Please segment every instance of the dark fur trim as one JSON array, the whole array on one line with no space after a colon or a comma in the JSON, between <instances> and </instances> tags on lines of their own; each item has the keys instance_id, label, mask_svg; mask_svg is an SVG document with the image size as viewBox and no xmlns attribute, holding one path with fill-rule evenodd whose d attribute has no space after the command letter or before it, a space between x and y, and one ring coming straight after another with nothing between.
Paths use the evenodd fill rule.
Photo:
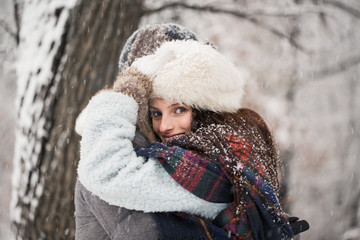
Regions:
<instances>
[{"instance_id":1,"label":"dark fur trim","mask_svg":"<svg viewBox=\"0 0 360 240\"><path fill-rule=\"evenodd\" d=\"M114 84L113 89L116 92L120 92L127 95L131 96L135 99L139 106L137 123L136 125L139 130L152 142L156 140L154 132L148 120L148 116L149 108L148 106L150 93L151 93L152 87L150 80L147 76L139 72L134 69L130 68L118 76Z\"/></svg>"}]
</instances>

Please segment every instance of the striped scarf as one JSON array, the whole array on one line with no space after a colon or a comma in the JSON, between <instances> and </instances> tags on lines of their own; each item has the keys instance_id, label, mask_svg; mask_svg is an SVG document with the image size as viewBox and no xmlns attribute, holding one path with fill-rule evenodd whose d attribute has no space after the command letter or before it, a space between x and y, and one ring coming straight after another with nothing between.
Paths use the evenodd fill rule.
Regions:
<instances>
[{"instance_id":1,"label":"striped scarf","mask_svg":"<svg viewBox=\"0 0 360 240\"><path fill-rule=\"evenodd\" d=\"M264 167L259 158L258 152L262 150L246 141L226 125L214 125L201 128L189 136L183 136L172 141L166 145L156 142L145 148L139 149L136 153L140 156L157 158L171 176L183 187L200 198L211 202L231 204L218 215L214 221L215 225L223 228L234 239L249 239L263 240L268 239L285 240L293 238L292 230L282 209L270 181L266 175Z\"/></svg>"}]
</instances>

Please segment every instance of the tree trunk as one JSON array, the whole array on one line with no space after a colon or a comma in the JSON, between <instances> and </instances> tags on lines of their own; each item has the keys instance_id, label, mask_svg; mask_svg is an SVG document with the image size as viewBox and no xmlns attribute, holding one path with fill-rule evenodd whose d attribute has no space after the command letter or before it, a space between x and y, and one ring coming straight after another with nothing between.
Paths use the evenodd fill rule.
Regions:
<instances>
[{"instance_id":1,"label":"tree trunk","mask_svg":"<svg viewBox=\"0 0 360 240\"><path fill-rule=\"evenodd\" d=\"M101 88L111 85L117 72L118 60L121 49L129 35L136 29L141 18L142 0L102 1L81 0L71 6L70 1L59 1L53 2L43 1L31 2L24 6L20 37L18 80L19 89L17 99L18 123L16 133L16 146L15 150L12 207L12 220L14 224L17 238L26 239L73 239L75 234L74 203L73 193L79 156L79 138L74 129L76 118L93 94Z\"/></svg>"}]
</instances>

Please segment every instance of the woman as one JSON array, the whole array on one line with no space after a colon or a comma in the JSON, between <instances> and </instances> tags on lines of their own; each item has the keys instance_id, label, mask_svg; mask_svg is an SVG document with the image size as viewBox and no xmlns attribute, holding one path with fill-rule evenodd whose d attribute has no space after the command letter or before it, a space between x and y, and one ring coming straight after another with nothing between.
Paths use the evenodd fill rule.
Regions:
<instances>
[{"instance_id":1,"label":"woman","mask_svg":"<svg viewBox=\"0 0 360 240\"><path fill-rule=\"evenodd\" d=\"M235 237L248 234L256 239L291 239L292 232L278 203L275 192L270 183L277 184L276 177L269 180L267 176L275 176L273 171L262 166L268 163L267 159L274 159L274 151L266 149L273 145L266 128L258 127L258 123L253 124L251 119L262 120L246 109L238 113L239 117L235 114L241 106L241 100L243 77L230 63L209 46L191 42L182 43L176 42L162 45L156 54L139 59L127 73L121 76L115 85L114 90L130 95L138 102L140 115L137 122L138 127L147 124L146 110L151 85L146 78L151 78L153 86L151 94L152 102L152 121L154 129L160 139L170 144L175 141L176 144L196 151L196 153L175 147L170 149L165 145L155 144L137 153L151 158L136 157L131 146L136 118L136 103L124 95L111 92L102 92L93 98L88 107L88 115L84 130L82 144L82 157L79 167L79 179L86 187L109 203L128 208L150 212L185 212L211 219L216 217L217 222L233 233ZM205 163L204 170L216 177L197 179L200 184L181 182L182 171L176 171L180 163ZM182 113L187 113L187 120L176 133L157 123L157 117L171 115L176 119ZM160 160L164 167L183 188L173 185L154 157ZM215 203L201 202L182 192L185 188L197 196ZM191 125L198 116L204 117L197 131L192 131ZM235 122L239 119L252 124L243 124L243 132L238 132ZM220 185L224 187L209 192L206 183L210 186ZM199 113L193 116L192 109L207 110L208 114ZM231 199L231 187L229 179L234 186L235 200ZM151 192L148 188L151 184L162 187ZM147 127L143 132L149 137L151 133ZM257 145L250 145L252 137ZM226 220L229 214L233 212L233 216ZM175 189L175 194L170 194Z\"/></svg>"},{"instance_id":2,"label":"woman","mask_svg":"<svg viewBox=\"0 0 360 240\"><path fill-rule=\"evenodd\" d=\"M111 204L127 208L149 212L156 211L159 206L163 208L164 212L181 211L190 209L196 214L208 218L213 218L229 204L225 203L213 203L200 199L182 188L172 179L156 159L148 159L141 157L137 157L133 149L132 142L135 132L135 123L139 126L149 123L147 112L149 94L156 92L151 90L152 85L147 76L131 68L120 76L114 87L114 91L102 91L92 98L85 110L81 144L81 157L78 170L79 180L89 190ZM143 129L144 136L149 136L152 132ZM226 106L229 102L225 102L218 108ZM138 107L141 115L137 118ZM164 43L160 48L169 43ZM127 196L122 198L118 196Z\"/></svg>"},{"instance_id":3,"label":"woman","mask_svg":"<svg viewBox=\"0 0 360 240\"><path fill-rule=\"evenodd\" d=\"M166 230L172 232L177 233L179 237L198 236L199 234L194 232L194 227L188 225L188 221L185 222L175 216L168 214L154 214L131 210L110 204L97 196L82 185L80 181L77 181L75 192L76 239L158 239L162 237L162 232ZM197 40L195 34L181 26L169 23L153 25L146 26L139 29L132 34L127 41L120 56L119 67L120 72L124 71L135 59L151 53L164 42L174 40ZM139 131L137 131L133 143L136 148L141 145L145 146L148 142ZM164 223L175 222L170 230L168 224L161 226ZM77 124L77 131L82 132L78 127L82 124Z\"/></svg>"},{"instance_id":4,"label":"woman","mask_svg":"<svg viewBox=\"0 0 360 240\"><path fill-rule=\"evenodd\" d=\"M195 42L165 43L155 54L140 59L132 65L149 76L153 83L151 110L153 116L152 120L154 130L163 142L167 141L180 133L184 133L190 137L169 144L180 146L184 148L202 152L209 160L222 166L223 171L233 183L240 198L243 203L235 202L227 208L227 216L234 206L241 215L235 216L242 219L241 227L249 227L249 221L258 221L252 224L253 235L269 233L274 228L282 227L286 231L285 219L283 214L277 215L277 211L281 211L272 185L278 188L277 173L277 160L276 151L270 133L261 117L252 111L244 109L240 111L242 90L244 82L244 75L235 68L211 47ZM163 151L159 145L158 150L150 150L146 156L155 157L161 160L161 156L167 156L161 162L165 162L164 166L181 185L198 196L208 200L214 196L204 196L201 190L199 195L195 192L199 187L208 189L208 192L216 192L211 184L203 183L196 186L186 187L190 180L198 180L196 171L193 178L189 178L191 163L184 160L186 168L180 168L178 159L183 155L175 154L178 150ZM246 204L250 205L257 201L257 209L264 205L273 210L273 212L261 211L262 218L259 222L256 216L245 216L243 210ZM190 121L199 125L192 134L189 128L189 121L179 121L180 115L175 111L181 112L184 116L188 116L192 109L196 109L195 121ZM170 157L174 155L177 166L173 169L169 168ZM246 192L251 192L254 187L258 193L252 192L252 200L246 199ZM231 222L227 229L233 232L237 231L234 227L235 223ZM262 225L263 222L264 228L255 229L254 225ZM186 171L186 182L180 177ZM274 239L283 239L282 235L275 235ZM216 187L216 191L227 189L224 187ZM174 123L178 122L179 129L174 129ZM253 210L248 209L246 214L250 215ZM272 225L273 220L278 221L278 225ZM184 105L175 105L180 102ZM220 200L215 197L211 200ZM180 176L174 176L177 172ZM244 186L245 182L250 186Z\"/></svg>"}]
</instances>

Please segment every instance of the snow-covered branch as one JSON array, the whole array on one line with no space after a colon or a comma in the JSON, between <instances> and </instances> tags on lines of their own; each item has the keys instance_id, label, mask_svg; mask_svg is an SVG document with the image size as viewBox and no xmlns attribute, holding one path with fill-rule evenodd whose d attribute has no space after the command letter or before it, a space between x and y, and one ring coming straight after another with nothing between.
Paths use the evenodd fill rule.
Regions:
<instances>
[{"instance_id":1,"label":"snow-covered branch","mask_svg":"<svg viewBox=\"0 0 360 240\"><path fill-rule=\"evenodd\" d=\"M297 17L302 16L308 14L324 15L328 15L327 11L324 8L316 6L311 5L307 5L307 6L300 7L296 7L282 8L281 9L277 8L271 8L253 9L247 10L247 14L254 16L258 16L279 17Z\"/></svg>"},{"instance_id":2,"label":"snow-covered branch","mask_svg":"<svg viewBox=\"0 0 360 240\"><path fill-rule=\"evenodd\" d=\"M340 62L336 63L336 65L328 66L318 71L313 72L312 75L316 79L328 76L342 72L352 67L360 64L360 55L352 57L351 57L344 60Z\"/></svg>"},{"instance_id":3,"label":"snow-covered branch","mask_svg":"<svg viewBox=\"0 0 360 240\"><path fill-rule=\"evenodd\" d=\"M6 21L0 19L0 27L2 27L6 33L7 33L15 40L18 45L19 41L19 37L18 33L17 33L11 29L11 28L7 22L4 22Z\"/></svg>"},{"instance_id":4,"label":"snow-covered branch","mask_svg":"<svg viewBox=\"0 0 360 240\"><path fill-rule=\"evenodd\" d=\"M13 0L14 10L15 23L16 29L16 37L17 35L16 42L18 46L20 42L20 31L21 23L20 25L21 19L21 17L24 3L23 2L19 3L17 0Z\"/></svg>"},{"instance_id":5,"label":"snow-covered branch","mask_svg":"<svg viewBox=\"0 0 360 240\"><path fill-rule=\"evenodd\" d=\"M312 5L301 7L294 7L282 9L276 8L251 9L241 10L238 9L232 10L217 7L209 5L199 6L201 5L191 5L181 2L175 2L171 3L165 4L157 8L152 9L148 8L144 9L143 15L148 15L152 14L157 13L164 10L178 7L188 9L205 12L217 13L224 14L228 14L240 18L242 18L270 32L280 38L285 39L294 47L304 52L309 52L299 43L289 34L282 31L268 24L267 24L265 20L260 20L259 16L260 17L294 17L301 16L305 14L318 14L323 16L327 15L324 9L318 6Z\"/></svg>"},{"instance_id":6,"label":"snow-covered branch","mask_svg":"<svg viewBox=\"0 0 360 240\"><path fill-rule=\"evenodd\" d=\"M214 13L224 13L233 15L239 17L248 17L252 16L252 17L256 16L258 17L262 16L277 17L292 17L301 16L305 14L326 14L325 10L318 6L309 5L302 7L278 8L271 8L251 9L241 10L237 9L233 10L222 8L218 8L214 6L207 5L201 6L195 4L191 5L181 2L175 2L166 4L154 9L145 9L144 12L145 15L156 13L162 11L166 9L179 7L193 10L213 12Z\"/></svg>"},{"instance_id":7,"label":"snow-covered branch","mask_svg":"<svg viewBox=\"0 0 360 240\"><path fill-rule=\"evenodd\" d=\"M340 9L348 13L354 17L359 18L360 20L360 10L356 9L355 8L345 4L343 2L339 1L323 0L323 3L326 4L331 5Z\"/></svg>"}]
</instances>

